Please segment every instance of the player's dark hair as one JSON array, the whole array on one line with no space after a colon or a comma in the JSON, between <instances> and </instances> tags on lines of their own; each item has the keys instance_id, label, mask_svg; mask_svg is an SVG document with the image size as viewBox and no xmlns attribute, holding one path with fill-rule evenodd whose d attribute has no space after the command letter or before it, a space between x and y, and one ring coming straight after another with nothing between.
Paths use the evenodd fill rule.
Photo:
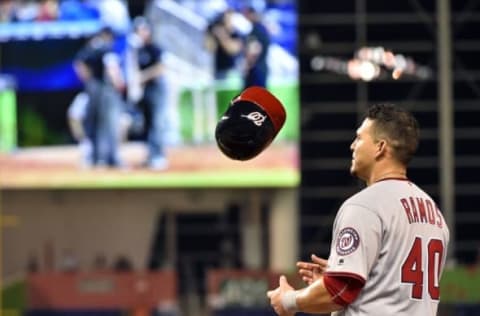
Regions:
<instances>
[{"instance_id":1,"label":"player's dark hair","mask_svg":"<svg viewBox=\"0 0 480 316\"><path fill-rule=\"evenodd\" d=\"M377 104L370 107L367 111L366 117L374 121L374 135L375 139L384 138L388 141L393 150L395 157L401 162L406 165L410 162L417 149L419 141L419 125L416 119L411 113L404 109L391 104Z\"/></svg>"},{"instance_id":2,"label":"player's dark hair","mask_svg":"<svg viewBox=\"0 0 480 316\"><path fill-rule=\"evenodd\" d=\"M225 26L225 19L227 15L232 14L236 11L232 10L234 9L228 8L227 9L217 14L212 20L209 24L207 28L207 29L210 33L214 27L219 26Z\"/></svg>"},{"instance_id":3,"label":"player's dark hair","mask_svg":"<svg viewBox=\"0 0 480 316\"><path fill-rule=\"evenodd\" d=\"M98 30L97 34L100 35L108 36L113 38L115 36L115 32L111 26L105 25Z\"/></svg>"},{"instance_id":4,"label":"player's dark hair","mask_svg":"<svg viewBox=\"0 0 480 316\"><path fill-rule=\"evenodd\" d=\"M147 28L151 31L152 30L152 26L150 22L146 17L142 16L138 16L134 18L132 22L133 30L136 31L141 28Z\"/></svg>"}]
</instances>

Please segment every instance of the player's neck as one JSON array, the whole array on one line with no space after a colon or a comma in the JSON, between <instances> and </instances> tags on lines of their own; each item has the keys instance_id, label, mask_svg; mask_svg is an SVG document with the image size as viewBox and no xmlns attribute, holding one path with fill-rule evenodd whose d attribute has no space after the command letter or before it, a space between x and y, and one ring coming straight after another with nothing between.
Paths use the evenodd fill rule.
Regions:
<instances>
[{"instance_id":1,"label":"player's neck","mask_svg":"<svg viewBox=\"0 0 480 316\"><path fill-rule=\"evenodd\" d=\"M372 184L383 180L392 179L406 180L407 178L407 172L405 168L400 166L393 166L389 168L383 168L377 171L372 173L368 181L367 180L367 185L371 185Z\"/></svg>"}]
</instances>

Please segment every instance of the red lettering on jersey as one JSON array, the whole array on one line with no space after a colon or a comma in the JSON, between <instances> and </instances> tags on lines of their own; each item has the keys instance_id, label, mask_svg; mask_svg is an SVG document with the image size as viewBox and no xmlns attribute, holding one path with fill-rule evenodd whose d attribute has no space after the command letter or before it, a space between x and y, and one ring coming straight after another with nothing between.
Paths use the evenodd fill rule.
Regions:
<instances>
[{"instance_id":1,"label":"red lettering on jersey","mask_svg":"<svg viewBox=\"0 0 480 316\"><path fill-rule=\"evenodd\" d=\"M409 224L411 224L413 221L413 219L407 199L403 198L400 200L403 207L407 216Z\"/></svg>"},{"instance_id":2,"label":"red lettering on jersey","mask_svg":"<svg viewBox=\"0 0 480 316\"><path fill-rule=\"evenodd\" d=\"M432 201L428 200L426 200L427 209L428 219L429 223L433 225L435 225L435 217L433 205Z\"/></svg>"},{"instance_id":3,"label":"red lettering on jersey","mask_svg":"<svg viewBox=\"0 0 480 316\"><path fill-rule=\"evenodd\" d=\"M427 223L427 217L425 207L425 203L423 199L421 198L416 198L417 203L418 205L420 216L421 222L423 223Z\"/></svg>"},{"instance_id":4,"label":"red lettering on jersey","mask_svg":"<svg viewBox=\"0 0 480 316\"><path fill-rule=\"evenodd\" d=\"M419 211L421 220L421 222L427 222L426 215L425 204L423 199L421 198L416 198L416 202L418 206Z\"/></svg>"},{"instance_id":5,"label":"red lettering on jersey","mask_svg":"<svg viewBox=\"0 0 480 316\"><path fill-rule=\"evenodd\" d=\"M399 199L405 211L409 224L416 223L428 223L432 225L436 225L437 227L442 228L443 226L443 218L440 211L434 202L428 199L410 197Z\"/></svg>"},{"instance_id":6,"label":"red lettering on jersey","mask_svg":"<svg viewBox=\"0 0 480 316\"><path fill-rule=\"evenodd\" d=\"M409 200L410 200L410 204L412 211L413 216L414 218L414 222L417 223L419 222L419 218L415 203L413 197L410 197Z\"/></svg>"},{"instance_id":7,"label":"red lettering on jersey","mask_svg":"<svg viewBox=\"0 0 480 316\"><path fill-rule=\"evenodd\" d=\"M443 226L443 222L441 213L437 205L436 208L436 212L437 218L436 225L440 228L444 227Z\"/></svg>"}]
</instances>

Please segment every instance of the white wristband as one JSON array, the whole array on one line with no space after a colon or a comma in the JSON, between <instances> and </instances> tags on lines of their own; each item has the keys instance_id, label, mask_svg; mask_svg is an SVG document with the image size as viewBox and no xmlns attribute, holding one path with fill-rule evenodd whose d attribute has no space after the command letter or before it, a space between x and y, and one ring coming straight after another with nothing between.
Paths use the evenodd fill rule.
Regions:
<instances>
[{"instance_id":1,"label":"white wristband","mask_svg":"<svg viewBox=\"0 0 480 316\"><path fill-rule=\"evenodd\" d=\"M289 312L294 313L298 311L298 308L296 300L297 295L296 291L292 290L283 294L281 300L282 305L285 310L285 311Z\"/></svg>"}]
</instances>

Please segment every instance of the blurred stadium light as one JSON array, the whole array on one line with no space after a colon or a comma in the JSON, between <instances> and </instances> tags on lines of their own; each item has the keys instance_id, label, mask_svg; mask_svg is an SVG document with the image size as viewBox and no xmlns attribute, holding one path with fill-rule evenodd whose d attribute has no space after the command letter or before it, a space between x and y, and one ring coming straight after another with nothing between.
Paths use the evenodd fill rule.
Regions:
<instances>
[{"instance_id":1,"label":"blurred stadium light","mask_svg":"<svg viewBox=\"0 0 480 316\"><path fill-rule=\"evenodd\" d=\"M363 47L356 51L352 59L346 60L333 57L320 55L312 58L310 64L312 69L316 71L328 71L348 76L352 79L357 80L369 81L377 79L384 79L386 74L396 81L403 76L411 76L421 80L431 79L433 75L433 70L428 67L416 63L412 58L399 54L395 54L391 51L387 50L383 47Z\"/></svg>"}]
</instances>

